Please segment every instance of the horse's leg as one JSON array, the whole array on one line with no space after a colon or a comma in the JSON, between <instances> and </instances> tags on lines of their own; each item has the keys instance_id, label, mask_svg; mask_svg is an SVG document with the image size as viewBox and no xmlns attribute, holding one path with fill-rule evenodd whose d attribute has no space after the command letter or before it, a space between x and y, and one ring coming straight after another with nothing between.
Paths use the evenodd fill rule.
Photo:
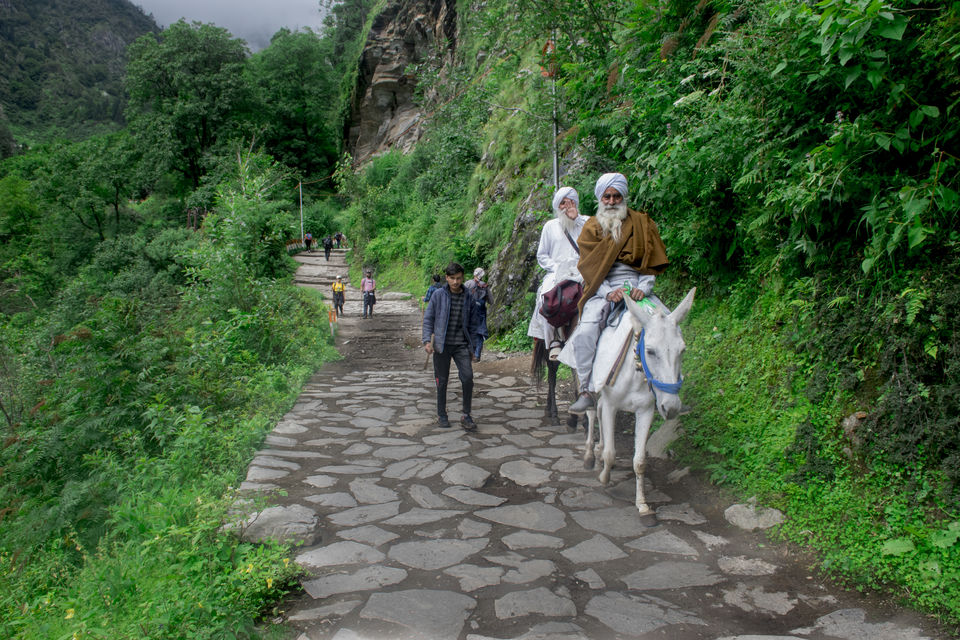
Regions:
<instances>
[{"instance_id":1,"label":"horse's leg","mask_svg":"<svg viewBox=\"0 0 960 640\"><path fill-rule=\"evenodd\" d=\"M640 515L645 515L651 513L651 509L646 503L644 492L645 454L647 437L650 429L654 413L654 408L651 404L648 408L640 407L635 415L635 444L633 462L633 466L636 477L636 499L635 504Z\"/></svg>"},{"instance_id":2,"label":"horse's leg","mask_svg":"<svg viewBox=\"0 0 960 640\"><path fill-rule=\"evenodd\" d=\"M603 468L599 476L600 482L604 485L608 484L615 461L615 453L614 430L615 425L616 409L608 403L601 392L597 406L597 413L600 421L601 437L603 449L602 454Z\"/></svg>"},{"instance_id":3,"label":"horse's leg","mask_svg":"<svg viewBox=\"0 0 960 640\"><path fill-rule=\"evenodd\" d=\"M553 423L557 423L558 419L558 411L556 397L557 372L559 367L559 362L548 360L547 365L548 390L547 401L547 412Z\"/></svg>"},{"instance_id":4,"label":"horse's leg","mask_svg":"<svg viewBox=\"0 0 960 640\"><path fill-rule=\"evenodd\" d=\"M587 411L587 434L584 453L583 462L584 469L590 470L594 468L596 454L593 441L594 437L596 422L596 411L592 409Z\"/></svg>"},{"instance_id":5,"label":"horse's leg","mask_svg":"<svg viewBox=\"0 0 960 640\"><path fill-rule=\"evenodd\" d=\"M575 431L577 430L579 415L570 413L568 416L566 424L570 431ZM577 377L574 372L573 384L574 390L573 400L575 401L577 399L577 395L576 390L579 389L579 381ZM589 423L588 419L587 421L588 425Z\"/></svg>"}]
</instances>

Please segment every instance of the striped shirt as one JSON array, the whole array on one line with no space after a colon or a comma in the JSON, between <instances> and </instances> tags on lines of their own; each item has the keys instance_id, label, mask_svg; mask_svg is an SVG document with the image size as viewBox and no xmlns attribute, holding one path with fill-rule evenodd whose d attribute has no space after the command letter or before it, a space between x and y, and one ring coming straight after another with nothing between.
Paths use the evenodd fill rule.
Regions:
<instances>
[{"instance_id":1,"label":"striped shirt","mask_svg":"<svg viewBox=\"0 0 960 640\"><path fill-rule=\"evenodd\" d=\"M445 346L455 346L468 344L463 328L463 304L465 292L462 289L460 293L456 293L450 292L450 310L445 339Z\"/></svg>"}]
</instances>

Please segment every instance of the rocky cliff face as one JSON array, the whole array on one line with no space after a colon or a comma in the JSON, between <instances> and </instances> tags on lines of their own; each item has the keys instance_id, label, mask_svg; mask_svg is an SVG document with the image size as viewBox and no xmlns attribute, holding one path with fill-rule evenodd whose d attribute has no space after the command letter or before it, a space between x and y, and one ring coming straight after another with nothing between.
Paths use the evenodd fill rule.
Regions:
<instances>
[{"instance_id":1,"label":"rocky cliff face","mask_svg":"<svg viewBox=\"0 0 960 640\"><path fill-rule=\"evenodd\" d=\"M356 162L362 163L377 153L393 148L409 150L421 136L423 113L414 100L417 78L415 74L407 72L408 68L433 60L439 65L450 61L456 45L457 27L456 0L391 0L374 21L359 63L358 79L347 127L347 143Z\"/></svg>"}]
</instances>

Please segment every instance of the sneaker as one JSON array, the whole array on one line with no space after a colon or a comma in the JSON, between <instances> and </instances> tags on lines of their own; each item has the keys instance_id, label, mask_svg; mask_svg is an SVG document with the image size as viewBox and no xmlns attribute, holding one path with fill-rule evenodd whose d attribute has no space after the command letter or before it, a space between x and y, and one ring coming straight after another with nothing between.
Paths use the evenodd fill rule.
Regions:
<instances>
[{"instance_id":1,"label":"sneaker","mask_svg":"<svg viewBox=\"0 0 960 640\"><path fill-rule=\"evenodd\" d=\"M443 429L450 428L451 425L447 416L443 415L444 416L438 416L438 427Z\"/></svg>"},{"instance_id":2,"label":"sneaker","mask_svg":"<svg viewBox=\"0 0 960 640\"><path fill-rule=\"evenodd\" d=\"M469 432L473 432L477 430L477 426L470 415L462 415L460 422L461 426L464 430Z\"/></svg>"},{"instance_id":3,"label":"sneaker","mask_svg":"<svg viewBox=\"0 0 960 640\"><path fill-rule=\"evenodd\" d=\"M590 408L595 407L595 402L593 396L588 392L582 392L577 401L572 404L569 408L569 412L573 414L582 415Z\"/></svg>"}]
</instances>

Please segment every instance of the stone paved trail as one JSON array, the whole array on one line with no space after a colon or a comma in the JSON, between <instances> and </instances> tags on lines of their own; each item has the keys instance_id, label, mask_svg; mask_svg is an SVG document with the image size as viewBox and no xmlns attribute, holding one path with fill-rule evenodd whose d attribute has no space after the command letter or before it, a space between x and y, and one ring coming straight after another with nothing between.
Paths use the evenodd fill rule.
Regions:
<instances>
[{"instance_id":1,"label":"stone paved trail","mask_svg":"<svg viewBox=\"0 0 960 640\"><path fill-rule=\"evenodd\" d=\"M488 359L477 366L474 416L481 427L476 434L436 428L433 376L419 345L420 310L403 295L382 294L373 320L360 320L358 294L349 290L338 339L345 358L318 371L251 463L244 491L268 493L270 503L242 533L248 540L271 536L302 541L294 560L304 568L303 593L288 600L285 618L302 640L415 638L432 640L553 639L895 640L949 637L921 615L835 588L806 570L803 559L749 530L777 513L724 502L723 495L665 459L651 461L648 499L657 507L657 518L642 522L632 505L633 485L627 448L620 446L612 484L606 489L581 464L583 436L544 418L543 399L524 372L526 361ZM300 257L299 283L328 290L333 273L346 273L341 251L326 262L318 252ZM459 382L451 380L450 409L458 409Z\"/></svg>"}]
</instances>

